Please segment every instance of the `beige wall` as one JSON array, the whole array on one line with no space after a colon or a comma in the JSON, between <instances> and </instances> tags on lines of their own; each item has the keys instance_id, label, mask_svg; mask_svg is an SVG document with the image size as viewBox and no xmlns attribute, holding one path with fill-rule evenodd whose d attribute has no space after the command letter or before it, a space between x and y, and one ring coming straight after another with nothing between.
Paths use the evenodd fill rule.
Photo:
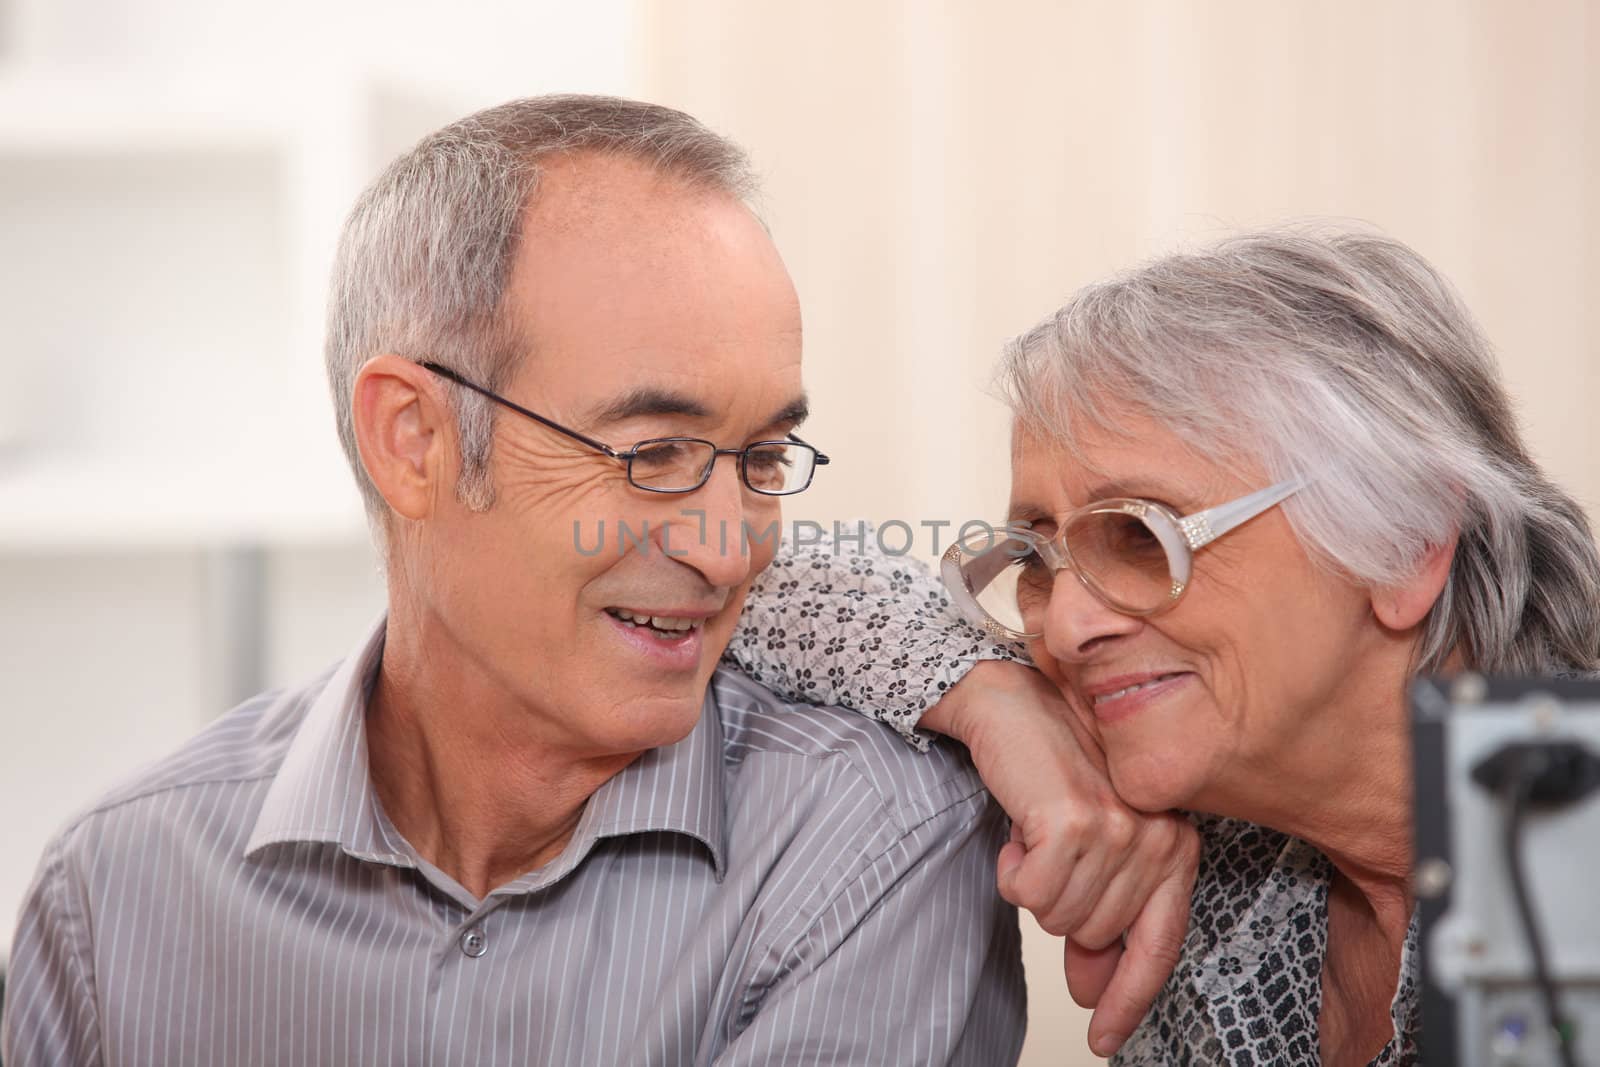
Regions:
<instances>
[{"instance_id":1,"label":"beige wall","mask_svg":"<svg viewBox=\"0 0 1600 1067\"><path fill-rule=\"evenodd\" d=\"M978 394L1000 340L1043 316L1077 285L1179 243L1292 216L1332 215L1360 217L1413 244L1455 280L1496 344L1534 449L1552 472L1600 516L1600 431L1591 412L1600 389L1600 312L1588 294L1600 279L1600 74L1600 16L1580 0L1285 3L1275 0L1199 3L863 3L750 4L741 0L643 0L639 93L689 110L750 147L767 180L768 215L800 288L807 319L808 377L817 413L808 434L837 458L798 513L819 518L965 518L1001 508L1006 484L1004 415ZM1081 1055L1083 1018L1065 997L1057 950L1040 935L1029 942L1034 1025L1025 1063L1061 1067Z\"/></svg>"}]
</instances>

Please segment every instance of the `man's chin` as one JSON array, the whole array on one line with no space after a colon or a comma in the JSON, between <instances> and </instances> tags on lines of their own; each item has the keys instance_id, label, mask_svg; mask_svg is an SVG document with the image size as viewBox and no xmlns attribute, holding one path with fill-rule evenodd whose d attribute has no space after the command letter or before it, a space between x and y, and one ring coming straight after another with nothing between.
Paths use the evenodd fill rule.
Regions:
<instances>
[{"instance_id":1,"label":"man's chin","mask_svg":"<svg viewBox=\"0 0 1600 1067\"><path fill-rule=\"evenodd\" d=\"M654 692L620 700L616 705L616 717L609 725L605 746L619 753L639 752L675 744L690 735L701 719L704 702L704 687L697 695Z\"/></svg>"}]
</instances>

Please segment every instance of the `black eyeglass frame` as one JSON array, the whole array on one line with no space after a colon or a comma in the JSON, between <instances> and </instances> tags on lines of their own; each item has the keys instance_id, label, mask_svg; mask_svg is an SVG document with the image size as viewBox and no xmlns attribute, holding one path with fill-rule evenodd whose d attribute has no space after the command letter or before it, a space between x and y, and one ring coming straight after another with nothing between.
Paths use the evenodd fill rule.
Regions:
<instances>
[{"instance_id":1,"label":"black eyeglass frame","mask_svg":"<svg viewBox=\"0 0 1600 1067\"><path fill-rule=\"evenodd\" d=\"M528 409L481 386L448 367L432 361L419 361L418 365L435 374L481 395L490 400L624 464L629 484L643 491L664 494L680 494L693 492L704 486L711 476L717 458L724 455L737 456L741 484L753 492L767 496L794 495L809 488L817 467L829 465L830 459L814 446L792 434L783 439L757 441L742 448L718 448L714 442L699 438L682 436L645 439L624 452ZM648 446L669 443L694 443L711 447L711 459L704 467L695 485L679 488L666 488L643 485L634 479L633 460ZM777 491L759 488L750 481L746 468L746 457L751 450L770 445L801 445L813 454L812 467L804 483L794 488Z\"/></svg>"}]
</instances>

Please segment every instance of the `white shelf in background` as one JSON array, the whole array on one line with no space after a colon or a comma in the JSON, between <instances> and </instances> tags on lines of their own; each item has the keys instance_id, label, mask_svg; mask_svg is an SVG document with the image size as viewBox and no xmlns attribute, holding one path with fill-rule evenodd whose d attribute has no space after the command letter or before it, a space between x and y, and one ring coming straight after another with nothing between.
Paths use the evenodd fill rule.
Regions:
<instances>
[{"instance_id":1,"label":"white shelf in background","mask_svg":"<svg viewBox=\"0 0 1600 1067\"><path fill-rule=\"evenodd\" d=\"M367 536L358 493L340 452L333 446L322 453L263 442L176 455L35 458L0 468L0 552L123 551L257 544L274 546L358 544Z\"/></svg>"},{"instance_id":2,"label":"white shelf in background","mask_svg":"<svg viewBox=\"0 0 1600 1067\"><path fill-rule=\"evenodd\" d=\"M0 551L105 550L204 544L350 543L366 537L358 496L335 442L321 363L325 293L337 231L361 187L411 141L465 110L459 103L413 87L398 90L356 75L305 78L266 87L253 78L206 84L34 73L0 75L0 306L7 333L0 345Z\"/></svg>"},{"instance_id":3,"label":"white shelf in background","mask_svg":"<svg viewBox=\"0 0 1600 1067\"><path fill-rule=\"evenodd\" d=\"M160 88L149 82L118 86L93 79L13 75L0 78L0 155L34 154L53 155L128 153L152 154L176 151L215 151L277 149L291 144L297 135L295 116L267 99L214 91L199 95Z\"/></svg>"}]
</instances>

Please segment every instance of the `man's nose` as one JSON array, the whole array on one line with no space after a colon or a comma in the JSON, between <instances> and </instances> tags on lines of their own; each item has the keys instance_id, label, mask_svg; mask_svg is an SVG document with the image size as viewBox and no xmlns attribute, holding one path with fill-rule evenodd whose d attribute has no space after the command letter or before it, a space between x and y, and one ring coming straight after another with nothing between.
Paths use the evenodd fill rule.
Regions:
<instances>
[{"instance_id":1,"label":"man's nose","mask_svg":"<svg viewBox=\"0 0 1600 1067\"><path fill-rule=\"evenodd\" d=\"M751 568L748 540L745 529L747 491L740 479L737 456L720 456L706 483L693 493L685 494L678 515L664 528L662 549L671 557L698 570L708 583L719 588L735 588L748 578Z\"/></svg>"},{"instance_id":2,"label":"man's nose","mask_svg":"<svg viewBox=\"0 0 1600 1067\"><path fill-rule=\"evenodd\" d=\"M1044 643L1052 657L1059 661L1073 662L1085 660L1107 639L1134 634L1144 624L1141 618L1116 611L1088 589L1076 573L1069 566L1056 573L1044 617Z\"/></svg>"}]
</instances>

